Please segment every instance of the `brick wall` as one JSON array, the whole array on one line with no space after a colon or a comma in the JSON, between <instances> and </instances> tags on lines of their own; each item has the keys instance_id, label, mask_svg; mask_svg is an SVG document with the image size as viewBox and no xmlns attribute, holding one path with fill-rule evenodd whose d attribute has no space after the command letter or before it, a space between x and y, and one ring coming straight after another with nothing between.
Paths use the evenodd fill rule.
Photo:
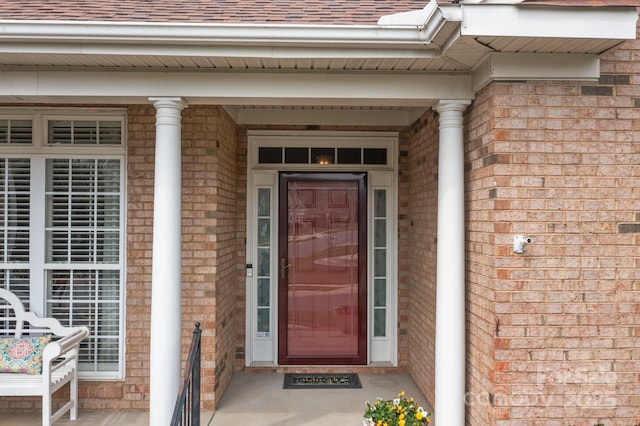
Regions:
<instances>
[{"instance_id":1,"label":"brick wall","mask_svg":"<svg viewBox=\"0 0 640 426\"><path fill-rule=\"evenodd\" d=\"M400 347L400 353L408 352L409 371L429 403L434 404L435 362L435 321L436 253L438 151L438 118L434 112L429 112L413 124L410 134L410 144L405 156L401 156L400 193L405 195L401 198L400 209L406 208L409 212L407 221L401 221L400 246L400 260L405 260L408 271L406 279L408 286L400 286L400 297L408 301L408 310L400 310L399 315L406 318L408 325L407 347ZM408 223L402 229L403 222Z\"/></svg>"},{"instance_id":2,"label":"brick wall","mask_svg":"<svg viewBox=\"0 0 640 426\"><path fill-rule=\"evenodd\" d=\"M244 288L242 263L239 264L238 253L240 248L244 249L243 238L239 238L237 230L240 213L237 190L238 182L236 132L236 126L222 108L218 108L218 127L216 135L216 160L215 164L216 178L214 185L216 197L215 209L216 251L215 304L216 308L215 361L215 404L219 402L234 373L237 331L237 323L244 324L244 318L236 315L236 298L238 288Z\"/></svg>"},{"instance_id":3,"label":"brick wall","mask_svg":"<svg viewBox=\"0 0 640 426\"><path fill-rule=\"evenodd\" d=\"M640 227L639 203L640 171L638 164L640 119L637 85L640 73L634 61L640 45L633 41L604 56L600 82L553 84L545 82L497 83L480 93L468 115L466 132L468 233L469 377L469 424L520 425L634 425L640 423L640 280L639 259ZM529 235L534 239L523 255L512 252L513 235Z\"/></svg>"},{"instance_id":4,"label":"brick wall","mask_svg":"<svg viewBox=\"0 0 640 426\"><path fill-rule=\"evenodd\" d=\"M202 330L202 403L204 408L213 409L229 382L233 371L235 290L239 279L236 256L238 241L236 232L237 198L235 193L236 185L236 160L235 125L221 107L191 106L183 111L183 331L183 354L187 353L194 322L200 322Z\"/></svg>"},{"instance_id":5,"label":"brick wall","mask_svg":"<svg viewBox=\"0 0 640 426\"><path fill-rule=\"evenodd\" d=\"M412 365L411 355L411 345L416 335L410 332L414 325L412 311L415 300L412 300L412 284L411 275L413 247L410 238L412 234L410 207L413 199L411 175L411 149L412 137L410 129L399 130L398 165L398 285L398 365L400 371L409 371Z\"/></svg>"},{"instance_id":6,"label":"brick wall","mask_svg":"<svg viewBox=\"0 0 640 426\"><path fill-rule=\"evenodd\" d=\"M494 119L493 97L496 86L494 85L480 93L465 116L465 187L467 279L467 387L468 397L467 416L469 424L493 424L494 417L500 417L491 406L492 395L505 391L496 385L494 375L505 368L505 364L495 360L495 333L499 325L496 313L495 299L496 257L509 255L509 247L496 247L494 238L498 232L509 232L504 223L495 223L495 209L500 209L500 204L495 202L496 182L492 165L498 157L493 143Z\"/></svg>"}]
</instances>

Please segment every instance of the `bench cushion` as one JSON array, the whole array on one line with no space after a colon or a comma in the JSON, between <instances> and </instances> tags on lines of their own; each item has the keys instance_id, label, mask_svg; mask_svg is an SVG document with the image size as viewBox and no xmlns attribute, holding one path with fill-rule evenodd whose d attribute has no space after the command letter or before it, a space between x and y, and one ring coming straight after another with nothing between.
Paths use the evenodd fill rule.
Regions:
<instances>
[{"instance_id":1,"label":"bench cushion","mask_svg":"<svg viewBox=\"0 0 640 426\"><path fill-rule=\"evenodd\" d=\"M42 374L43 351L45 346L50 340L51 336L45 336L41 337L5 338L0 338L0 373Z\"/></svg>"}]
</instances>

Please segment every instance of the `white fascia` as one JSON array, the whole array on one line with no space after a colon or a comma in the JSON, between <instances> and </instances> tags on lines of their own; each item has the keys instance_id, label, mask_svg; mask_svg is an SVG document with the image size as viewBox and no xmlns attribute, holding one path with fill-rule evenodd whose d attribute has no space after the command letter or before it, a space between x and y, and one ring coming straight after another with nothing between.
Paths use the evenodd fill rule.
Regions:
<instances>
[{"instance_id":1,"label":"white fascia","mask_svg":"<svg viewBox=\"0 0 640 426\"><path fill-rule=\"evenodd\" d=\"M432 57L438 55L438 46L432 45L430 35L413 27L350 26L344 25L282 25L171 23L49 21L13 21L0 21L0 52L125 54L136 55L215 55L253 57L325 57L329 58L374 57Z\"/></svg>"},{"instance_id":2,"label":"white fascia","mask_svg":"<svg viewBox=\"0 0 640 426\"><path fill-rule=\"evenodd\" d=\"M477 92L492 81L545 80L570 81L596 81L600 76L600 65L598 55L592 54L586 55L566 54L528 53L502 52L493 52L486 56L480 64L474 68L472 76L472 90Z\"/></svg>"},{"instance_id":3,"label":"white fascia","mask_svg":"<svg viewBox=\"0 0 640 426\"><path fill-rule=\"evenodd\" d=\"M461 35L475 37L516 37L571 38L626 40L635 39L638 14L635 7L548 7L491 3L466 4L461 4L462 16Z\"/></svg>"}]
</instances>

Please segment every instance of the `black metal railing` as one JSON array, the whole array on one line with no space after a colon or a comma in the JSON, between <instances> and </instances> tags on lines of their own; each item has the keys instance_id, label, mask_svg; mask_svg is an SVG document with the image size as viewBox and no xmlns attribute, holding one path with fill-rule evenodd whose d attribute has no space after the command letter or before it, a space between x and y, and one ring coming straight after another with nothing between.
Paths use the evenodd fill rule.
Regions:
<instances>
[{"instance_id":1,"label":"black metal railing","mask_svg":"<svg viewBox=\"0 0 640 426\"><path fill-rule=\"evenodd\" d=\"M173 426L200 426L200 388L201 380L200 376L201 354L201 334L200 323L195 323L190 351L186 363L183 378L174 410L170 425Z\"/></svg>"}]
</instances>

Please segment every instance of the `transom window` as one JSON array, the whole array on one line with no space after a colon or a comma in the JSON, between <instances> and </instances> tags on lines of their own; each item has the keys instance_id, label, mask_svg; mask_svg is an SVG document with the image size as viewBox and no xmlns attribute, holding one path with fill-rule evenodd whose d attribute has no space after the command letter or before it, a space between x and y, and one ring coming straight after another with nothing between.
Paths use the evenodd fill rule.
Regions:
<instances>
[{"instance_id":1,"label":"transom window","mask_svg":"<svg viewBox=\"0 0 640 426\"><path fill-rule=\"evenodd\" d=\"M0 147L4 144L32 144L32 120L28 119L0 119Z\"/></svg>"},{"instance_id":2,"label":"transom window","mask_svg":"<svg viewBox=\"0 0 640 426\"><path fill-rule=\"evenodd\" d=\"M272 132L252 131L249 136L255 139L255 143L251 144L248 158L250 167L266 170L275 168L293 170L317 170L318 165L328 170L389 170L394 168L396 155L394 149L396 136L389 133L375 135L365 132L351 132L347 133L333 132L284 132L278 135Z\"/></svg>"},{"instance_id":3,"label":"transom window","mask_svg":"<svg viewBox=\"0 0 640 426\"><path fill-rule=\"evenodd\" d=\"M79 120L53 119L48 121L47 125L48 129L47 142L49 144L99 145L118 145L122 144L122 124L120 121L106 120Z\"/></svg>"},{"instance_id":4,"label":"transom window","mask_svg":"<svg viewBox=\"0 0 640 426\"><path fill-rule=\"evenodd\" d=\"M288 147L258 147L258 164L316 164L327 165L331 164L352 165L387 165L387 148L355 148L351 147L337 148Z\"/></svg>"},{"instance_id":5,"label":"transom window","mask_svg":"<svg viewBox=\"0 0 640 426\"><path fill-rule=\"evenodd\" d=\"M123 372L124 216L125 184L125 167L124 114L120 112L98 117L86 117L79 112L77 117L36 114L28 118L3 118L0 111L0 280L0 286L15 292L30 309L41 315L53 316L66 326L88 326L91 335L81 344L79 358L83 377L95 378L120 378Z\"/></svg>"}]
</instances>

